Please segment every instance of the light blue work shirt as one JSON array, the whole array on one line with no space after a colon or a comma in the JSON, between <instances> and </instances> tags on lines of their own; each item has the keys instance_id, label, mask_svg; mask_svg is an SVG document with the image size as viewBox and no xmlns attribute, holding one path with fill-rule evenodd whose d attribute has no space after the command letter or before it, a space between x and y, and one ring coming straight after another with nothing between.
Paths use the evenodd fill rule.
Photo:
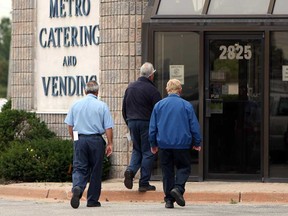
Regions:
<instances>
[{"instance_id":1,"label":"light blue work shirt","mask_svg":"<svg viewBox=\"0 0 288 216\"><path fill-rule=\"evenodd\" d=\"M90 135L93 134L104 134L106 129L113 128L114 126L113 120L107 104L99 100L94 94L89 94L85 97L75 102L70 109L64 121L68 125L73 127L73 131L78 131L78 134Z\"/></svg>"}]
</instances>

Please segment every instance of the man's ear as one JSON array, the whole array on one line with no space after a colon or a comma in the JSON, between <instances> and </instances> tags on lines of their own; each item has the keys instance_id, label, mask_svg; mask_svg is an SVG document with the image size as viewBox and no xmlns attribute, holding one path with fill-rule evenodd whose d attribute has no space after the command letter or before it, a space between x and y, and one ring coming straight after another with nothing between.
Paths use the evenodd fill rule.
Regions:
<instances>
[{"instance_id":1,"label":"man's ear","mask_svg":"<svg viewBox=\"0 0 288 216\"><path fill-rule=\"evenodd\" d=\"M154 73L150 75L149 78L151 81L154 81Z\"/></svg>"}]
</instances>

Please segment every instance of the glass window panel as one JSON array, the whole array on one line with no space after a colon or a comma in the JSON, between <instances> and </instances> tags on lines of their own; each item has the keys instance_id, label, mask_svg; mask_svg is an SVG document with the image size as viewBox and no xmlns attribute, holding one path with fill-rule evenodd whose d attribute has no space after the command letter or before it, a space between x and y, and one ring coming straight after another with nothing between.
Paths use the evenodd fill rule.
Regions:
<instances>
[{"instance_id":1,"label":"glass window panel","mask_svg":"<svg viewBox=\"0 0 288 216\"><path fill-rule=\"evenodd\" d=\"M211 0L208 11L208 14L213 15L225 15L240 14L238 15L245 14L267 14L268 9L270 1L271 0Z\"/></svg>"},{"instance_id":2,"label":"glass window panel","mask_svg":"<svg viewBox=\"0 0 288 216\"><path fill-rule=\"evenodd\" d=\"M288 14L288 1L286 0L277 0L274 7L273 14Z\"/></svg>"},{"instance_id":3,"label":"glass window panel","mask_svg":"<svg viewBox=\"0 0 288 216\"><path fill-rule=\"evenodd\" d=\"M160 15L201 15L205 0L162 0L159 7L157 14Z\"/></svg>"},{"instance_id":4,"label":"glass window panel","mask_svg":"<svg viewBox=\"0 0 288 216\"><path fill-rule=\"evenodd\" d=\"M205 88L210 92L205 94L207 104L206 108L209 110L207 122L207 126L209 138L208 145L208 172L212 174L220 173L231 174L248 174L259 175L261 168L261 138L263 99L263 89L262 85L263 81L263 65L262 56L263 52L262 43L262 39L246 39L241 36L239 38L223 39L219 38L215 39L209 39L209 75L211 76L206 78L206 84Z\"/></svg>"},{"instance_id":5,"label":"glass window panel","mask_svg":"<svg viewBox=\"0 0 288 216\"><path fill-rule=\"evenodd\" d=\"M163 98L167 96L166 85L170 78L177 77L182 83L182 92L181 97L190 102L193 106L198 118L199 116L199 84L198 80L199 74L199 63L200 59L199 52L199 45L200 41L198 33L190 32L157 32L155 35L155 60L154 65L156 70L154 83L161 93ZM191 168L191 177L198 176L198 151L191 151L192 157ZM157 165L153 171L153 176L161 176L161 168L158 160L156 160Z\"/></svg>"},{"instance_id":6,"label":"glass window panel","mask_svg":"<svg viewBox=\"0 0 288 216\"><path fill-rule=\"evenodd\" d=\"M288 32L273 32L271 36L271 41L270 56L271 61L270 72L270 120L269 143L269 157L270 177L287 178L288 174L287 169L288 171L288 83L287 78L288 58Z\"/></svg>"}]
</instances>

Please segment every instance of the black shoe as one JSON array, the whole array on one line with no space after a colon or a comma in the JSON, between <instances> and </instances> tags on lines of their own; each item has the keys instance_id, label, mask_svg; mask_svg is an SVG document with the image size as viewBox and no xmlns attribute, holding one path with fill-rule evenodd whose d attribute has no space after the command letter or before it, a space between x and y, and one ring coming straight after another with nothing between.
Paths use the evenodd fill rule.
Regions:
<instances>
[{"instance_id":1,"label":"black shoe","mask_svg":"<svg viewBox=\"0 0 288 216\"><path fill-rule=\"evenodd\" d=\"M133 179L134 175L132 171L128 170L126 170L124 174L125 179L124 180L124 184L127 189L132 189L133 187Z\"/></svg>"},{"instance_id":2,"label":"black shoe","mask_svg":"<svg viewBox=\"0 0 288 216\"><path fill-rule=\"evenodd\" d=\"M179 206L185 206L185 201L183 196L179 191L177 188L175 188L171 190L170 193L173 198L175 198L176 202Z\"/></svg>"},{"instance_id":3,"label":"black shoe","mask_svg":"<svg viewBox=\"0 0 288 216\"><path fill-rule=\"evenodd\" d=\"M152 185L149 185L145 186L140 186L138 189L139 193L140 192L155 191L156 189L156 187Z\"/></svg>"},{"instance_id":4,"label":"black shoe","mask_svg":"<svg viewBox=\"0 0 288 216\"><path fill-rule=\"evenodd\" d=\"M76 209L77 208L78 208L80 204L81 190L79 186L76 186L73 190L73 195L70 201L71 206Z\"/></svg>"},{"instance_id":5,"label":"black shoe","mask_svg":"<svg viewBox=\"0 0 288 216\"><path fill-rule=\"evenodd\" d=\"M101 203L99 202L95 203L92 203L94 204L88 203L87 202L87 207L101 207Z\"/></svg>"},{"instance_id":6,"label":"black shoe","mask_svg":"<svg viewBox=\"0 0 288 216\"><path fill-rule=\"evenodd\" d=\"M174 208L174 204L171 200L167 200L169 201L166 201L165 206L165 208Z\"/></svg>"}]
</instances>

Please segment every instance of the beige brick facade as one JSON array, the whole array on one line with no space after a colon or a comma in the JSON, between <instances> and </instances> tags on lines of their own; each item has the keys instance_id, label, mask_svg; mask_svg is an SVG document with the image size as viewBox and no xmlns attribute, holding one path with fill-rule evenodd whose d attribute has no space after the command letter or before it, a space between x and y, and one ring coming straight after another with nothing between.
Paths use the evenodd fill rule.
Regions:
<instances>
[{"instance_id":1,"label":"beige brick facade","mask_svg":"<svg viewBox=\"0 0 288 216\"><path fill-rule=\"evenodd\" d=\"M127 128L123 120L121 112L123 94L129 82L133 81L138 77L139 69L141 65L141 28L142 20L148 0L100 0L100 36L101 40L100 49L100 75L99 80L101 84L100 91L100 98L109 105L115 122L114 135L114 152L111 158L112 164L111 178L116 178L123 177L123 173L129 161L131 147L131 143L128 143L126 138ZM10 64L10 88L9 90L13 108L31 111L35 110L34 78L35 70L34 64L35 58L35 41L37 36L36 29L37 22L36 17L37 0L12 0L13 7L12 20L12 46ZM38 113L39 117L48 124L49 128L57 133L60 137L69 138L66 126L63 122L66 114Z\"/></svg>"}]
</instances>

